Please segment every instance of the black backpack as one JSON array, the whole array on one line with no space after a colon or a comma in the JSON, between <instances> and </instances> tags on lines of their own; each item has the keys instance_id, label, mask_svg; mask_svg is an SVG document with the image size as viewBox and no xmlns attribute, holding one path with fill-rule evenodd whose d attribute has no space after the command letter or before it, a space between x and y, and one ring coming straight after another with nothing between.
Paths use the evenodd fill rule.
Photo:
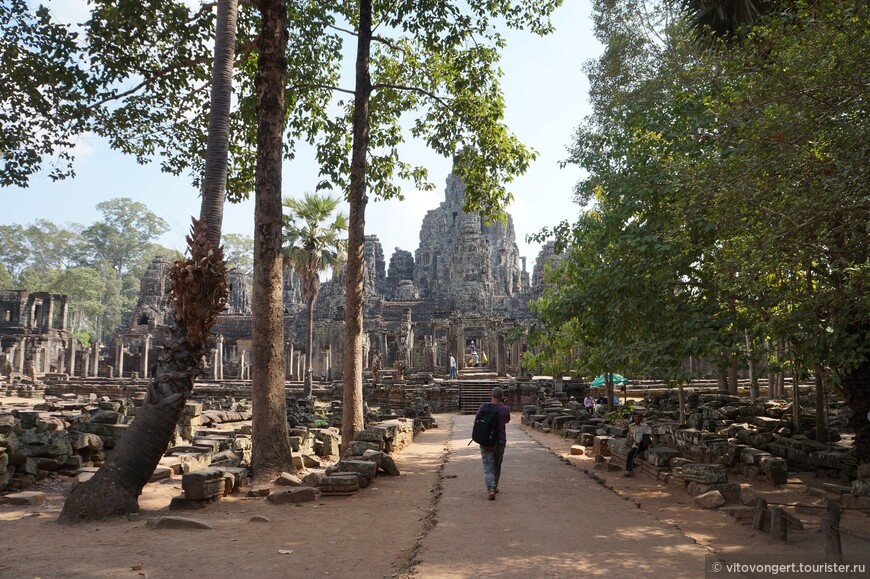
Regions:
<instances>
[{"instance_id":1,"label":"black backpack","mask_svg":"<svg viewBox=\"0 0 870 579\"><path fill-rule=\"evenodd\" d=\"M486 403L478 412L475 418L472 433L472 441L477 443L483 447L494 447L499 441L499 431L498 427L499 413L495 405L491 403Z\"/></svg>"}]
</instances>

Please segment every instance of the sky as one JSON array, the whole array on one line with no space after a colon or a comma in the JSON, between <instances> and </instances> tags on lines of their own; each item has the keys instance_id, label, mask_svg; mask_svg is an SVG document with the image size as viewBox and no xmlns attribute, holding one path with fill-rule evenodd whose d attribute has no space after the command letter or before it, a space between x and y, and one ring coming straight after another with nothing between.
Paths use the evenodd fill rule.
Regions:
<instances>
[{"instance_id":1,"label":"sky","mask_svg":"<svg viewBox=\"0 0 870 579\"><path fill-rule=\"evenodd\" d=\"M589 0L566 0L553 16L556 32L546 37L511 31L506 34L508 43L501 64L504 74L502 80L506 103L506 123L522 142L534 148L540 154L527 173L508 186L515 198L507 210L513 218L521 256L527 256L530 270L541 245L525 242L525 236L577 215L579 207L573 203L573 187L582 174L575 165L560 169L575 129L590 111L587 97L588 83L581 69L584 62L601 54L602 48L593 35ZM76 223L88 226L101 218L95 205L111 198L128 197L146 204L150 210L167 221L171 229L157 241L163 245L183 252L191 216L199 214L200 198L188 175L176 177L162 173L157 163L138 165L135 159L112 150L104 140L91 136L80 140L76 147L75 178L54 183L42 174L32 177L28 188L0 188L0 224L28 224L37 219L47 219L61 225ZM451 162L429 151L422 144L410 142L401 150L407 161L425 165L436 190L423 192L405 188L405 201L369 201L366 212L366 233L379 236L387 261L396 247L413 252L419 247L419 233L424 215L444 200L445 185ZM283 196L295 196L313 190L318 180L318 167L310 150L300 150L295 160L284 163ZM253 198L245 202L225 205L223 232L253 236ZM58 21L72 22L85 20L86 10L83 0L48 0L48 5Z\"/></svg>"}]
</instances>

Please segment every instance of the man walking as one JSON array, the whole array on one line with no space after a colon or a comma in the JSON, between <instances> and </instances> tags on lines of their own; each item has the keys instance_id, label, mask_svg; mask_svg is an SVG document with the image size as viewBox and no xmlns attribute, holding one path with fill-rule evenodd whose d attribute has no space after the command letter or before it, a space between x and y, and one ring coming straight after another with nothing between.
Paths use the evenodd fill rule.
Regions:
<instances>
[{"instance_id":1,"label":"man walking","mask_svg":"<svg viewBox=\"0 0 870 579\"><path fill-rule=\"evenodd\" d=\"M644 416L638 411L633 412L633 422L629 427L628 439L632 446L628 453L626 463L625 477L633 477L633 464L635 456L644 451L652 445L651 436L652 431L650 427L642 422Z\"/></svg>"},{"instance_id":2,"label":"man walking","mask_svg":"<svg viewBox=\"0 0 870 579\"><path fill-rule=\"evenodd\" d=\"M498 442L491 446L485 446L481 445L480 449L483 465L485 484L487 488L489 500L495 500L497 493L506 442L506 425L510 420L510 409L503 404L504 392L502 388L496 386L491 393L491 402L482 404L479 408L475 420L476 420L484 410L494 410L497 414L497 420Z\"/></svg>"}]
</instances>

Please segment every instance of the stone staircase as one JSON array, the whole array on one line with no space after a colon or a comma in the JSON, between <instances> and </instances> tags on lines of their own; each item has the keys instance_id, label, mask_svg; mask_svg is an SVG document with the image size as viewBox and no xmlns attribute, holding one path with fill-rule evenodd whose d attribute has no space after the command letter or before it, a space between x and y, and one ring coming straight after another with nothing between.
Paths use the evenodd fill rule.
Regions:
<instances>
[{"instance_id":1,"label":"stone staircase","mask_svg":"<svg viewBox=\"0 0 870 579\"><path fill-rule=\"evenodd\" d=\"M463 414L475 414L482 403L490 402L492 389L500 384L497 378L497 373L484 368L465 368L459 371L459 380L457 384L460 389L461 397L460 412Z\"/></svg>"}]
</instances>

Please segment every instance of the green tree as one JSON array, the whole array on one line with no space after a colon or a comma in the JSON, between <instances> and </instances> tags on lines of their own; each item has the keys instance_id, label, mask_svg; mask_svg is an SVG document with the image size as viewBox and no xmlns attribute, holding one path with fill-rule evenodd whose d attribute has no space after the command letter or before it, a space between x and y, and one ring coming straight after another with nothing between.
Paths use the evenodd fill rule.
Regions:
<instances>
[{"instance_id":1,"label":"green tree","mask_svg":"<svg viewBox=\"0 0 870 579\"><path fill-rule=\"evenodd\" d=\"M29 253L25 228L17 223L10 225L0 225L0 261L15 283L23 268L28 264Z\"/></svg>"},{"instance_id":2,"label":"green tree","mask_svg":"<svg viewBox=\"0 0 870 579\"><path fill-rule=\"evenodd\" d=\"M104 261L112 266L121 280L128 272L132 263L150 250L153 240L167 231L169 227L166 221L149 210L146 205L128 198L118 198L98 203L97 208L104 217L83 231L82 235L90 244L92 262Z\"/></svg>"},{"instance_id":3,"label":"green tree","mask_svg":"<svg viewBox=\"0 0 870 579\"><path fill-rule=\"evenodd\" d=\"M347 229L347 216L341 212L333 215L340 202L340 198L306 193L302 199L284 197L283 206L290 214L285 214L284 235L284 264L292 267L301 282L302 294L307 304L307 343L306 354L307 360L304 387L304 397L310 397L312 390L312 375L314 308L317 299L320 283L320 273L336 267L344 262L346 241L342 236Z\"/></svg>"},{"instance_id":4,"label":"green tree","mask_svg":"<svg viewBox=\"0 0 870 579\"><path fill-rule=\"evenodd\" d=\"M73 490L64 505L58 521L67 523L99 519L106 516L136 512L138 495L150 478L172 436L186 401L192 393L195 380L202 371L202 361L208 352L207 341L216 318L225 308L228 296L226 269L220 238L226 174L230 100L236 4L235 0L220 0L218 8L218 38L215 48L211 119L200 219L194 218L188 242L189 259L176 261L171 272L171 287L176 327L172 329L173 339L161 352L146 397L138 411L136 419L107 462L92 479ZM119 278L148 233L156 232L165 223L155 222L154 215L145 215L148 219L138 243L128 245L125 252L116 247L115 260L103 259L118 269ZM132 222L118 212L118 205L101 205L108 222L123 231ZM285 417L283 424L285 439L287 426Z\"/></svg>"},{"instance_id":5,"label":"green tree","mask_svg":"<svg viewBox=\"0 0 870 579\"><path fill-rule=\"evenodd\" d=\"M53 179L60 179L74 174L72 167L72 152L77 136L87 130L90 116L87 106L94 89L80 55L78 36L69 26L53 22L49 8L39 5L33 8L26 0L9 0L0 4L0 85L0 186L26 186L30 175L44 168L48 158L48 176Z\"/></svg>"},{"instance_id":6,"label":"green tree","mask_svg":"<svg viewBox=\"0 0 870 579\"><path fill-rule=\"evenodd\" d=\"M0 289L14 289L15 285L12 277L2 263L0 263Z\"/></svg>"},{"instance_id":7,"label":"green tree","mask_svg":"<svg viewBox=\"0 0 870 579\"><path fill-rule=\"evenodd\" d=\"M249 236L241 234L231 234L229 233L222 236L223 244L228 268L234 269L247 278L250 278L253 272L253 267L254 239Z\"/></svg>"},{"instance_id":8,"label":"green tree","mask_svg":"<svg viewBox=\"0 0 870 579\"><path fill-rule=\"evenodd\" d=\"M549 16L562 0L515 0L421 3L406 0L390 5L362 0L339 5L336 16L352 24L349 32L356 40L354 84L344 118L328 126L327 135L317 151L322 172L329 182L348 192L349 212L348 258L345 279L346 305L344 363L344 397L342 439L345 447L363 426L362 400L362 340L364 237L365 209L370 193L382 198L402 198L395 178L414 180L418 187L430 188L425 169L399 161L398 149L405 137L398 120L404 116L415 118L409 136L422 139L436 152L454 158L454 169L467 185L466 209L494 219L502 215L501 207L512 199L504 184L524 172L535 155L515 138L503 123L504 101L499 84L497 63L504 41L494 21L499 20L511 28L526 28L541 35L550 32ZM381 29L375 35L373 22Z\"/></svg>"}]
</instances>

